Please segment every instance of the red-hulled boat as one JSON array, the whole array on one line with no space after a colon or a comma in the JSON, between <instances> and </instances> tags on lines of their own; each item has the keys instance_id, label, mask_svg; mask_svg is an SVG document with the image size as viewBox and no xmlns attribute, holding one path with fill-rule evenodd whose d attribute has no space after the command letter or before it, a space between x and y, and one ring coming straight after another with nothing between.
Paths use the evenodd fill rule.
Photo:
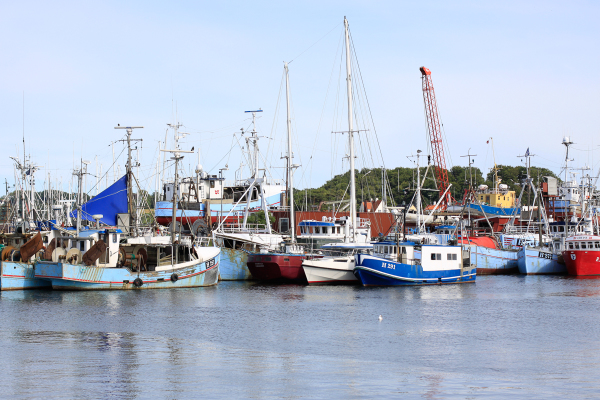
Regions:
<instances>
[{"instance_id":1,"label":"red-hulled boat","mask_svg":"<svg viewBox=\"0 0 600 400\"><path fill-rule=\"evenodd\" d=\"M563 258L567 268L568 275L581 276L600 275L600 236L594 235L579 235L567 238L565 244L565 249L562 253Z\"/></svg>"},{"instance_id":2,"label":"red-hulled boat","mask_svg":"<svg viewBox=\"0 0 600 400\"><path fill-rule=\"evenodd\" d=\"M272 280L277 280L299 282L304 282L306 279L302 266L302 261L306 259L306 255L288 254L260 253L248 254L247 265L254 279L267 281Z\"/></svg>"},{"instance_id":3,"label":"red-hulled boat","mask_svg":"<svg viewBox=\"0 0 600 400\"><path fill-rule=\"evenodd\" d=\"M277 253L252 253L248 255L247 265L254 279L266 281L277 281L306 282L306 277L301 263L308 258L313 258L316 256L309 254L304 254L303 247L293 244L287 244L285 252Z\"/></svg>"}]
</instances>

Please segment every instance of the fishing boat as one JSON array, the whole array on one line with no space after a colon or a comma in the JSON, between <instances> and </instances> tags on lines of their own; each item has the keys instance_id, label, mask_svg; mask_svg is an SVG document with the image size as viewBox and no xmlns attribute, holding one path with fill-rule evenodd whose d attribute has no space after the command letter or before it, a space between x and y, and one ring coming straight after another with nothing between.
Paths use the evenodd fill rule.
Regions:
<instances>
[{"instance_id":1,"label":"fishing boat","mask_svg":"<svg viewBox=\"0 0 600 400\"><path fill-rule=\"evenodd\" d=\"M562 253L567 249L565 240L570 235L592 235L593 229L591 218L576 218L576 207L582 214L593 209L587 206L585 199L589 199L592 189L592 185L580 187L574 179L568 181L569 173L569 148L572 143L569 137L564 137L562 143L566 147L565 158L565 181L557 188L556 178L548 177L546 182L542 186L542 192L546 192L548 199L548 205L554 214L562 214L565 221L550 222L546 210L545 202L539 202L543 224L540 224L540 233L543 226L552 240L545 243L540 236L539 244L532 245L524 245L518 255L518 262L519 272L530 275L545 274L567 274L567 267ZM538 195L538 190L532 185L536 198L541 199ZM571 208L574 212L569 216ZM529 179L529 168L527 173Z\"/></svg>"},{"instance_id":2,"label":"fishing boat","mask_svg":"<svg viewBox=\"0 0 600 400\"><path fill-rule=\"evenodd\" d=\"M136 289L148 289L210 286L218 283L219 249L214 247L203 247L189 237L177 237L174 242L170 236L150 236L130 238L125 239L125 243L121 243L121 231L106 229L104 230L86 230L76 237L65 236L57 239L57 246L52 252L50 261L37 261L35 273L37 278L50 282L53 289L72 290Z\"/></svg>"},{"instance_id":3,"label":"fishing boat","mask_svg":"<svg viewBox=\"0 0 600 400\"><path fill-rule=\"evenodd\" d=\"M566 266L563 262L561 252L559 251L560 241L551 247L528 247L526 244L518 253L518 261L517 259L519 273L527 275L566 274Z\"/></svg>"},{"instance_id":4,"label":"fishing boat","mask_svg":"<svg viewBox=\"0 0 600 400\"><path fill-rule=\"evenodd\" d=\"M12 197L11 215L7 215L6 221L11 221L4 225L0 234L0 290L18 290L50 287L49 282L35 277L35 261L45 247L53 233L49 230L47 225L39 221L45 207L35 196L35 184L34 173L39 169L25 155L24 150L23 159L11 157L15 163L15 171L21 179L16 182L17 189ZM5 201L10 197L6 196Z\"/></svg>"},{"instance_id":5,"label":"fishing boat","mask_svg":"<svg viewBox=\"0 0 600 400\"><path fill-rule=\"evenodd\" d=\"M566 248L562 253L563 258L569 275L576 276L591 276L600 275L600 236L596 235L578 235L569 237L565 240Z\"/></svg>"},{"instance_id":6,"label":"fishing boat","mask_svg":"<svg viewBox=\"0 0 600 400\"><path fill-rule=\"evenodd\" d=\"M361 253L368 254L372 253L373 248L373 244L369 243L331 243L321 247L316 253L321 257L310 257L303 261L302 266L306 280L308 284L359 284L358 278L354 275L355 259L355 255Z\"/></svg>"},{"instance_id":7,"label":"fishing boat","mask_svg":"<svg viewBox=\"0 0 600 400\"><path fill-rule=\"evenodd\" d=\"M126 228L130 236L122 238L121 229L99 228L100 220L107 218L103 215L92 215L98 225L97 229L80 229L81 221L86 215L82 206L78 206L76 213L77 222L75 234L58 236L51 241L42 259L36 263L36 277L51 282L53 289L80 290L132 289L146 289L210 286L218 283L220 250L210 246L202 246L201 239L179 234L172 228L169 236L159 236L154 229L146 230L138 224L136 208L129 201L133 196L131 184L133 176L131 165L131 152L128 151L127 174L123 181L126 186L126 190L118 190L111 196L97 196L94 203L106 210L106 203L114 202L118 204L125 200L132 224ZM176 141L176 150L162 150L174 153L176 183L178 163L183 157L180 153L190 153L180 149ZM118 127L114 129L127 129L127 143L130 150L132 130L136 127ZM177 203L176 193L172 202ZM113 213L110 221L117 216Z\"/></svg>"},{"instance_id":8,"label":"fishing boat","mask_svg":"<svg viewBox=\"0 0 600 400\"><path fill-rule=\"evenodd\" d=\"M477 271L476 266L471 264L469 250L460 246L424 245L419 245L412 242L387 241L374 244L374 250L372 255L366 254L357 254L354 273L363 286L390 286L413 285L425 285L455 283L475 282Z\"/></svg>"},{"instance_id":9,"label":"fishing boat","mask_svg":"<svg viewBox=\"0 0 600 400\"><path fill-rule=\"evenodd\" d=\"M17 290L42 288L51 286L49 282L39 279L35 275L35 261L36 257L44 248L42 234L38 231L37 233L13 234L5 234L0 237L0 290Z\"/></svg>"},{"instance_id":10,"label":"fishing boat","mask_svg":"<svg viewBox=\"0 0 600 400\"><path fill-rule=\"evenodd\" d=\"M247 265L254 279L262 281L271 281L306 282L306 277L302 268L302 264L306 259L320 256L306 254L303 247L291 242L282 243L280 250L263 253L248 253Z\"/></svg>"}]
</instances>

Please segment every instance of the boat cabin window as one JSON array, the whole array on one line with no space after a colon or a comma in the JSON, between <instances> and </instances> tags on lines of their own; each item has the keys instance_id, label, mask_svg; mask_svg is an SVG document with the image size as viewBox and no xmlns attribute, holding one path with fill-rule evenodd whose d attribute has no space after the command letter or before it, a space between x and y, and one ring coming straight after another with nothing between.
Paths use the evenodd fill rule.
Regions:
<instances>
[{"instance_id":1,"label":"boat cabin window","mask_svg":"<svg viewBox=\"0 0 600 400\"><path fill-rule=\"evenodd\" d=\"M337 229L337 233L340 234L340 229L342 228L338 226Z\"/></svg>"},{"instance_id":2,"label":"boat cabin window","mask_svg":"<svg viewBox=\"0 0 600 400\"><path fill-rule=\"evenodd\" d=\"M457 255L455 254L447 254L447 260L457 260Z\"/></svg>"},{"instance_id":3,"label":"boat cabin window","mask_svg":"<svg viewBox=\"0 0 600 400\"><path fill-rule=\"evenodd\" d=\"M439 260L443 259L441 257L441 253L432 253L431 256L431 260Z\"/></svg>"},{"instance_id":4,"label":"boat cabin window","mask_svg":"<svg viewBox=\"0 0 600 400\"><path fill-rule=\"evenodd\" d=\"M569 244L568 248L570 249L574 249L573 243L572 242L570 243Z\"/></svg>"},{"instance_id":5,"label":"boat cabin window","mask_svg":"<svg viewBox=\"0 0 600 400\"><path fill-rule=\"evenodd\" d=\"M402 247L401 249L403 250L401 250L402 254L407 254L406 247Z\"/></svg>"},{"instance_id":6,"label":"boat cabin window","mask_svg":"<svg viewBox=\"0 0 600 400\"><path fill-rule=\"evenodd\" d=\"M84 251L85 249L85 241L81 240L83 241L79 241L79 246L78 246L80 251Z\"/></svg>"},{"instance_id":7,"label":"boat cabin window","mask_svg":"<svg viewBox=\"0 0 600 400\"><path fill-rule=\"evenodd\" d=\"M586 249L586 242L581 242L581 249Z\"/></svg>"},{"instance_id":8,"label":"boat cabin window","mask_svg":"<svg viewBox=\"0 0 600 400\"><path fill-rule=\"evenodd\" d=\"M594 242L594 246L596 249L600 249L600 242Z\"/></svg>"},{"instance_id":9,"label":"boat cabin window","mask_svg":"<svg viewBox=\"0 0 600 400\"><path fill-rule=\"evenodd\" d=\"M579 244L580 243L576 242L573 244L575 245L575 249L579 249Z\"/></svg>"}]
</instances>

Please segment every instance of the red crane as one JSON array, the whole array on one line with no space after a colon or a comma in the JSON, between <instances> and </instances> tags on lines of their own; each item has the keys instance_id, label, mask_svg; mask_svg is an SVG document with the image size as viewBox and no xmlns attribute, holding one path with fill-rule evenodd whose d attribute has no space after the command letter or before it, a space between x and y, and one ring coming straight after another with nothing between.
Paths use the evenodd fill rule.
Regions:
<instances>
[{"instance_id":1,"label":"red crane","mask_svg":"<svg viewBox=\"0 0 600 400\"><path fill-rule=\"evenodd\" d=\"M436 176L439 192L443 198L439 209L445 209L451 203L452 197L449 190L445 195L444 193L449 186L449 182L444 153L441 125L439 121L437 104L431 76L431 70L421 66L420 70L422 74L422 86L429 138L431 143L432 154L436 172Z\"/></svg>"}]
</instances>

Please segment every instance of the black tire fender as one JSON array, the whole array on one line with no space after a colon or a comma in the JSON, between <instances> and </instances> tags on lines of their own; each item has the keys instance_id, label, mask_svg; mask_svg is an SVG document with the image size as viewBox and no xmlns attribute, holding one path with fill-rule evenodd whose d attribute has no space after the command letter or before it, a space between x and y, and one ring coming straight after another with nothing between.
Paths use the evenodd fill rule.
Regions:
<instances>
[{"instance_id":1,"label":"black tire fender","mask_svg":"<svg viewBox=\"0 0 600 400\"><path fill-rule=\"evenodd\" d=\"M178 279L178 275L175 273L173 273L170 278L170 279L172 282L176 282Z\"/></svg>"},{"instance_id":2,"label":"black tire fender","mask_svg":"<svg viewBox=\"0 0 600 400\"><path fill-rule=\"evenodd\" d=\"M139 278L136 278L133 282L134 286L139 287L141 287L144 283L142 279L138 277Z\"/></svg>"}]
</instances>

